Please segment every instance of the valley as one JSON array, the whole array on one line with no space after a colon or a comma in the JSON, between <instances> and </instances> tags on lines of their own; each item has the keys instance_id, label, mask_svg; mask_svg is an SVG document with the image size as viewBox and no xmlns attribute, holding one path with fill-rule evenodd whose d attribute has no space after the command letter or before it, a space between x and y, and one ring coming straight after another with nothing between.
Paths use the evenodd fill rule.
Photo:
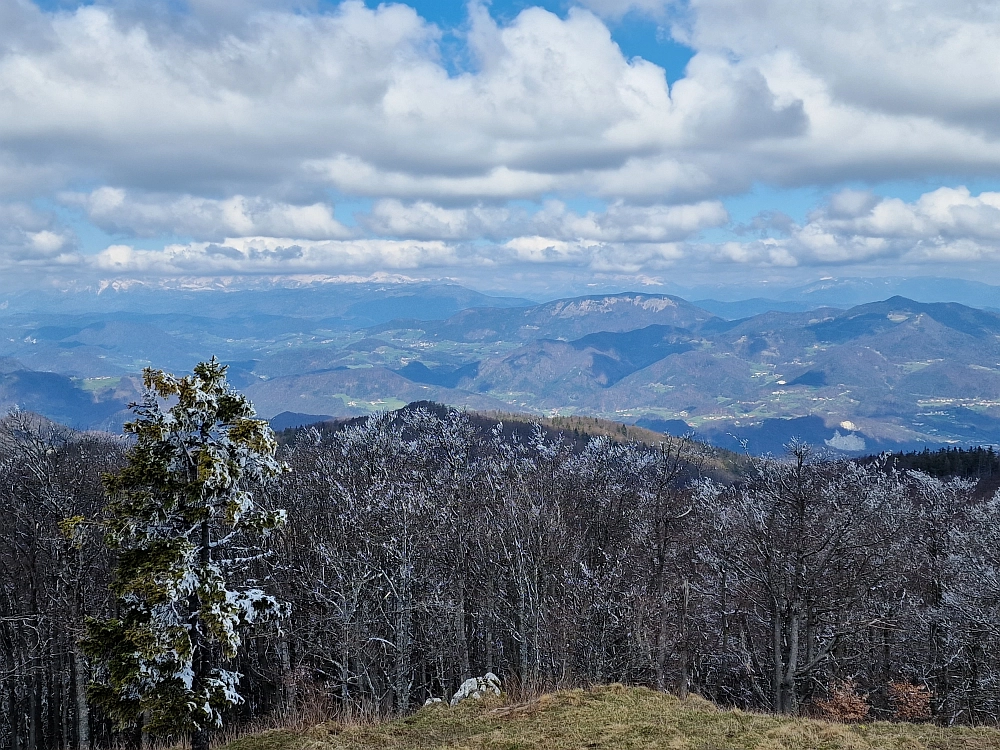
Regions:
<instances>
[{"instance_id":1,"label":"valley","mask_svg":"<svg viewBox=\"0 0 1000 750\"><path fill-rule=\"evenodd\" d=\"M69 309L67 300L34 309L13 305L0 313L0 408L20 407L79 428L116 430L127 416L126 405L140 395L140 370L146 365L182 371L212 353L230 365L230 380L249 395L265 418L287 413L310 418L355 416L426 400L482 411L508 411L549 416L590 415L673 434L693 433L723 448L776 453L794 436L834 452L857 453L931 445L995 443L1000 432L1000 314L955 303L925 303L899 296L844 308L824 305L807 310L771 310L740 318L723 317L675 295L630 292L563 299L537 304L519 298L492 298L455 285L428 284L352 285L228 292L136 292L88 302L89 310Z\"/></svg>"}]
</instances>

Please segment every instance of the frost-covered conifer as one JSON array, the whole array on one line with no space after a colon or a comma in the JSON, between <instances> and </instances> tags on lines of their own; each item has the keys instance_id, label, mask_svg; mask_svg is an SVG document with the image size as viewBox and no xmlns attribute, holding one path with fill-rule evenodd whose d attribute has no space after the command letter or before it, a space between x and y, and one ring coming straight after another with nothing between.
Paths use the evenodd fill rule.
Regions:
<instances>
[{"instance_id":1,"label":"frost-covered conifer","mask_svg":"<svg viewBox=\"0 0 1000 750\"><path fill-rule=\"evenodd\" d=\"M142 713L145 731L161 736L191 733L193 749L207 748L210 730L220 727L224 709L242 700L237 690L240 674L224 668L224 662L235 657L245 627L285 615L287 607L260 589L230 590L226 574L260 556L259 538L284 523L284 511L265 511L257 505L249 489L284 470L275 458L276 444L270 427L256 416L249 399L229 388L225 377L226 367L214 359L198 365L191 376L177 377L152 368L144 371L145 394L141 404L132 405L136 419L125 427L136 439L125 468L105 480L109 497L106 540L119 556L114 587L120 609L118 618L89 621L85 646L100 668L91 694L107 713L123 725L133 724Z\"/></svg>"}]
</instances>

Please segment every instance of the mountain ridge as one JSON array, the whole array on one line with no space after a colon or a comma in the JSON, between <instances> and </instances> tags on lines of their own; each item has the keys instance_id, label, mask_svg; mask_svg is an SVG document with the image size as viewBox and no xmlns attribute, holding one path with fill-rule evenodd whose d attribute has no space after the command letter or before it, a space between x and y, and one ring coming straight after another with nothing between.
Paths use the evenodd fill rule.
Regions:
<instances>
[{"instance_id":1,"label":"mountain ridge","mask_svg":"<svg viewBox=\"0 0 1000 750\"><path fill-rule=\"evenodd\" d=\"M952 302L919 302L898 295L848 308L768 311L730 321L675 295L628 292L568 298L522 306L465 307L442 319L395 318L368 325L331 316L302 302L307 317L251 309L216 321L208 304L199 315L166 311L74 314L6 311L0 314L0 372L9 380L0 394L0 408L28 402L45 416L78 413L75 424L108 424L135 395L134 375L146 365L184 371L213 353L231 365L232 383L249 394L265 417L285 412L345 417L429 399L476 409L562 415L586 414L624 422L681 426L732 448L741 435L751 437L751 451L802 428L829 450L903 449L926 445L1000 442L1000 314ZM441 287L394 289L409 306L425 292L433 310ZM57 381L9 374L19 371L53 373L67 379ZM366 309L376 309L382 290L372 284ZM457 295L450 304L478 304L476 295ZM350 310L360 297L339 301L337 310ZM398 310L386 304L383 318Z\"/></svg>"}]
</instances>

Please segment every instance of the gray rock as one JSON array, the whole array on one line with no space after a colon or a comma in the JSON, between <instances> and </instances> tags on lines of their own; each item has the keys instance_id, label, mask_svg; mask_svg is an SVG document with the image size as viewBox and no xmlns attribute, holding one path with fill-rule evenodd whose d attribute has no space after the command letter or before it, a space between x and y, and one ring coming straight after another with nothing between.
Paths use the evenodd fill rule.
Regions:
<instances>
[{"instance_id":1,"label":"gray rock","mask_svg":"<svg viewBox=\"0 0 1000 750\"><path fill-rule=\"evenodd\" d=\"M450 706L455 706L462 701L470 698L475 699L480 699L489 695L499 696L501 693L501 681L493 672L489 672L482 677L478 677L470 678L463 682L458 691L455 693L450 702Z\"/></svg>"}]
</instances>

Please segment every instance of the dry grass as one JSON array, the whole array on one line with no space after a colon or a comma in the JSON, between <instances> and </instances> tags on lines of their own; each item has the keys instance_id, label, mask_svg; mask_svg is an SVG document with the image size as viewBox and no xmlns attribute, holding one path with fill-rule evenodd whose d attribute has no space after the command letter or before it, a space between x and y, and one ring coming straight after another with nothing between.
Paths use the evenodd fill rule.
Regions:
<instances>
[{"instance_id":1,"label":"dry grass","mask_svg":"<svg viewBox=\"0 0 1000 750\"><path fill-rule=\"evenodd\" d=\"M576 415L547 417L535 414L499 411L472 411L472 413L488 419L527 424L538 423L553 430L567 432L577 431L581 434L591 436L606 436L618 442L634 441L654 446L661 442L669 442L675 439L658 432L637 426L591 416Z\"/></svg>"},{"instance_id":2,"label":"dry grass","mask_svg":"<svg viewBox=\"0 0 1000 750\"><path fill-rule=\"evenodd\" d=\"M328 723L303 731L275 730L227 744L226 750L572 750L595 748L614 750L978 750L1000 749L1000 730L981 728L942 728L924 724L887 723L843 724L807 719L794 719L719 709L696 696L685 700L646 689L615 685L584 690L562 691L520 703L498 700L465 703L455 709L435 704L403 719L369 725Z\"/></svg>"},{"instance_id":3,"label":"dry grass","mask_svg":"<svg viewBox=\"0 0 1000 750\"><path fill-rule=\"evenodd\" d=\"M674 445L682 439L640 427L597 417L579 415L547 417L520 413L497 411L473 412L485 418L508 422L528 424L536 422L555 431L568 433L576 430L579 434L591 436L604 436L621 443L633 441L650 446L654 446L663 443ZM696 460L700 461L704 470L710 470L724 477L730 477L741 472L745 464L745 459L742 455L698 441L698 449L705 452Z\"/></svg>"}]
</instances>

